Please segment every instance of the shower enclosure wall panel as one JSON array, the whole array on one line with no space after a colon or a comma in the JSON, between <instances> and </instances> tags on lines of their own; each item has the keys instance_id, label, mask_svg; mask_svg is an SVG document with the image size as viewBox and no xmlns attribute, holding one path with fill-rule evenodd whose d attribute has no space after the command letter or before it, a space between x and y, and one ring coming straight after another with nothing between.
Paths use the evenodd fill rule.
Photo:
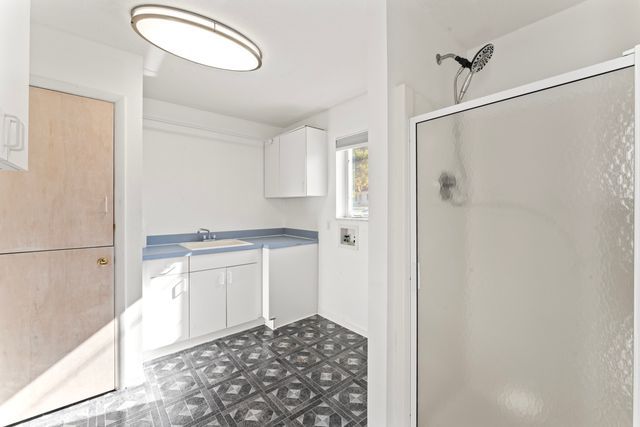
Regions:
<instances>
[{"instance_id":1,"label":"shower enclosure wall panel","mask_svg":"<svg viewBox=\"0 0 640 427\"><path fill-rule=\"evenodd\" d=\"M431 220L420 224L421 234L430 236L432 244L421 247L423 259L433 261L433 265L429 262L423 263L420 270L432 280L421 282L426 287L420 292L428 292L431 298L425 299L420 312L420 323L441 322L449 326L441 328L422 328L419 353L424 354L429 353L431 357L429 366L422 366L432 386L421 390L425 412L432 413L444 402L450 401L464 387L465 375L465 342L462 334L451 335L452 330L463 331L465 318L464 294L465 290L465 265L464 252L466 236L466 216L464 210L442 202L439 192L438 175L428 184L433 191L425 192L420 205L431 213ZM424 157L424 164L420 165L422 170L447 171L459 176L454 145L440 143L429 145L429 155ZM434 121L431 129L434 140L451 140L451 128L449 123L442 121ZM445 283L449 286L431 286L430 283Z\"/></svg>"},{"instance_id":2,"label":"shower enclosure wall panel","mask_svg":"<svg viewBox=\"0 0 640 427\"><path fill-rule=\"evenodd\" d=\"M465 107L421 120L415 119L416 230L420 288L416 295L417 425L430 427L470 425L505 426L631 426L633 399L633 301L635 69L630 67L600 75L588 75L557 87L553 83L511 99L507 96ZM439 177L444 172L457 178L451 200L441 199Z\"/></svg>"}]
</instances>

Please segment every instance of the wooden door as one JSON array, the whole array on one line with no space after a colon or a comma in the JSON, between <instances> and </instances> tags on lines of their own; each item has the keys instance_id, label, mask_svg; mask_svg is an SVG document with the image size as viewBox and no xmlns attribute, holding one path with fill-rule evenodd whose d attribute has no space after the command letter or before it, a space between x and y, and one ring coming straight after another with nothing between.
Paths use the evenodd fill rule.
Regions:
<instances>
[{"instance_id":1,"label":"wooden door","mask_svg":"<svg viewBox=\"0 0 640 427\"><path fill-rule=\"evenodd\" d=\"M86 247L113 246L113 103L32 87L30 91L29 158L29 170L25 172L0 171L0 253L6 253Z\"/></svg>"},{"instance_id":2,"label":"wooden door","mask_svg":"<svg viewBox=\"0 0 640 427\"><path fill-rule=\"evenodd\" d=\"M280 171L279 178L279 183L280 195L283 197L302 197L306 195L306 135L305 128L300 129L280 136L280 146L279 167Z\"/></svg>"},{"instance_id":3,"label":"wooden door","mask_svg":"<svg viewBox=\"0 0 640 427\"><path fill-rule=\"evenodd\" d=\"M0 353L0 425L6 425L115 389L115 334L113 276L113 247L88 249L49 251L0 255L0 342L2 346ZM109 264L99 265L97 261L104 257Z\"/></svg>"},{"instance_id":4,"label":"wooden door","mask_svg":"<svg viewBox=\"0 0 640 427\"><path fill-rule=\"evenodd\" d=\"M255 320L261 316L262 288L257 264L249 264L245 265L237 266L227 268L227 327L233 327L250 321Z\"/></svg>"},{"instance_id":5,"label":"wooden door","mask_svg":"<svg viewBox=\"0 0 640 427\"><path fill-rule=\"evenodd\" d=\"M204 335L226 328L226 282L225 278L226 272L225 268L218 269L199 271L191 273L189 281L190 289L190 308L189 313L190 337L192 338Z\"/></svg>"},{"instance_id":6,"label":"wooden door","mask_svg":"<svg viewBox=\"0 0 640 427\"><path fill-rule=\"evenodd\" d=\"M113 105L107 102L31 87L29 127L29 170L25 172L0 172L0 426L38 415L114 389L116 336L114 306L113 223Z\"/></svg>"}]
</instances>

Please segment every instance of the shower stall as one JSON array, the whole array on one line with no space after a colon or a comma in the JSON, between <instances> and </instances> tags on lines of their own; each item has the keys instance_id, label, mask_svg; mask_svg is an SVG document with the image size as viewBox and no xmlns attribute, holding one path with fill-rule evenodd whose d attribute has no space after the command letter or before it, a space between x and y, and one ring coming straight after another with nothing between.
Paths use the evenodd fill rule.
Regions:
<instances>
[{"instance_id":1,"label":"shower stall","mask_svg":"<svg viewBox=\"0 0 640 427\"><path fill-rule=\"evenodd\" d=\"M413 425L421 427L510 427L519 426L640 427L637 367L639 276L636 272L639 212L634 210L639 188L638 156L640 73L635 63L640 47L618 59L413 118L411 125L412 209L412 403Z\"/></svg>"}]
</instances>

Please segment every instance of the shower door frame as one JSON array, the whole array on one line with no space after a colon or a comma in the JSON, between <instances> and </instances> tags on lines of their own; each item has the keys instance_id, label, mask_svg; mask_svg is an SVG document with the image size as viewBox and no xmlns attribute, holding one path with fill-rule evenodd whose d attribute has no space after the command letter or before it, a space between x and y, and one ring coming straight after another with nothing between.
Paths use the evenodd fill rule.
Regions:
<instances>
[{"instance_id":1,"label":"shower door frame","mask_svg":"<svg viewBox=\"0 0 640 427\"><path fill-rule=\"evenodd\" d=\"M418 353L418 292L420 288L420 267L418 262L417 243L418 236L417 221L417 128L421 123L486 106L524 96L620 70L635 67L635 112L634 169L634 332L633 391L633 427L640 427L640 267L640 210L635 202L640 199L640 148L637 144L640 140L640 68L636 63L636 58L640 58L640 44L633 49L626 51L622 57L501 92L413 117L409 121L410 145L409 149L410 197L410 227L411 243L410 252L411 336L411 427L417 427L418 417Z\"/></svg>"}]
</instances>

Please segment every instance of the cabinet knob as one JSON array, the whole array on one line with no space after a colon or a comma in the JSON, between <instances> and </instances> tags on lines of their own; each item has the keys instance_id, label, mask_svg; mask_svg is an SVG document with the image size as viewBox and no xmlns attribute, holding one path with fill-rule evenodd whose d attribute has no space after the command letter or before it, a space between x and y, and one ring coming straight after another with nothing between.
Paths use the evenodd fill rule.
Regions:
<instances>
[{"instance_id":1,"label":"cabinet knob","mask_svg":"<svg viewBox=\"0 0 640 427\"><path fill-rule=\"evenodd\" d=\"M97 259L97 264L101 266L104 266L109 264L109 262L108 258L104 257L101 257Z\"/></svg>"}]
</instances>

